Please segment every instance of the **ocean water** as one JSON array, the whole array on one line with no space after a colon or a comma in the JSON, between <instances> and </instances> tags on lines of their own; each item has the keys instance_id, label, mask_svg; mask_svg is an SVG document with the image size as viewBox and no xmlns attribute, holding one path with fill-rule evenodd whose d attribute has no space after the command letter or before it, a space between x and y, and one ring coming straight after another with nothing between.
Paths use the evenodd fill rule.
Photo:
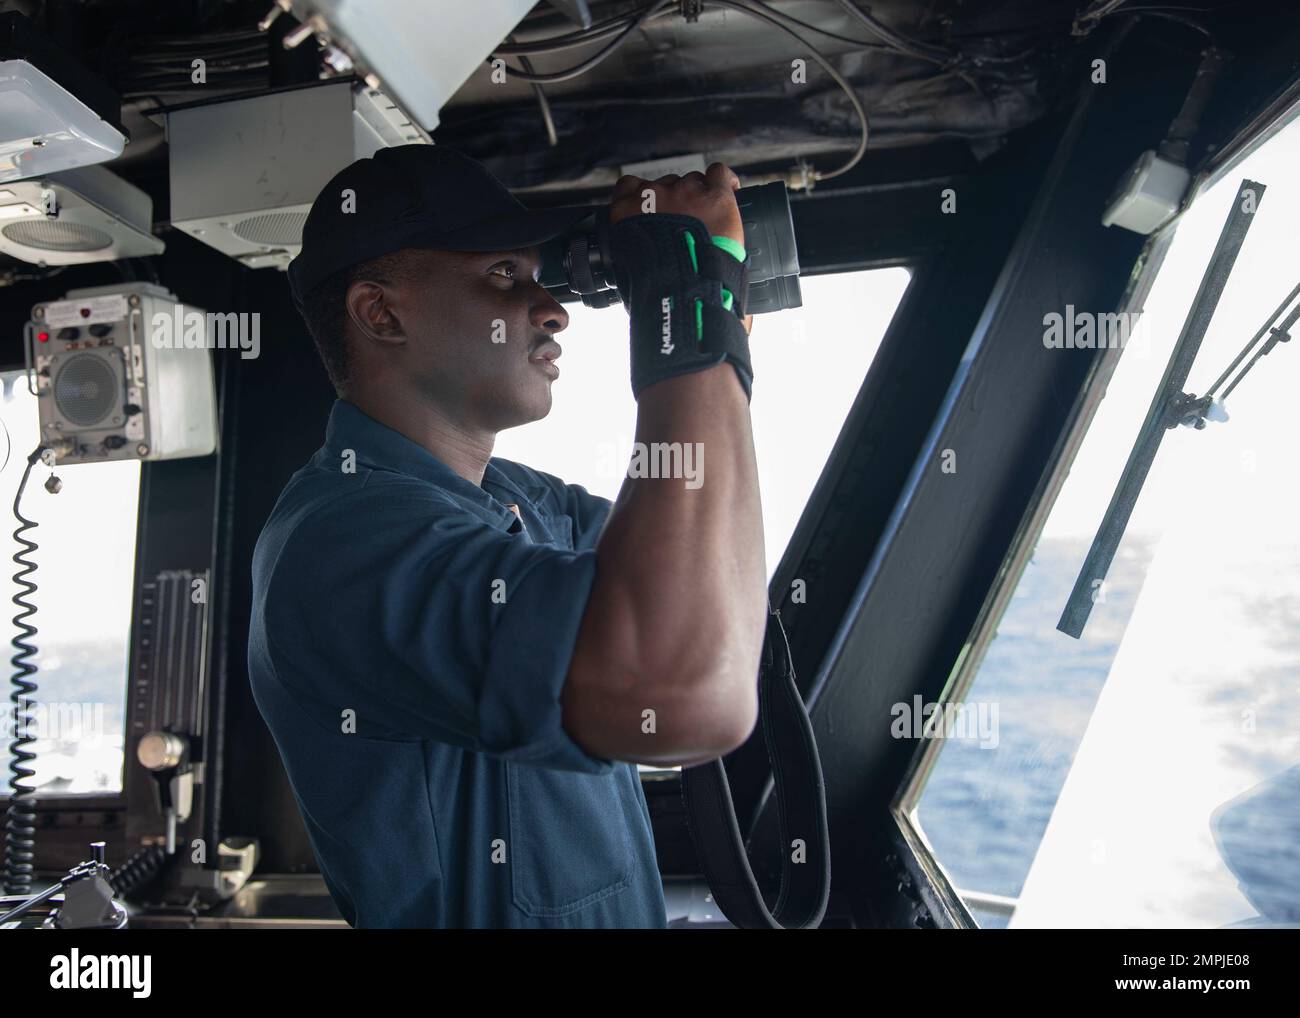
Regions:
<instances>
[{"instance_id":1,"label":"ocean water","mask_svg":"<svg viewBox=\"0 0 1300 1018\"><path fill-rule=\"evenodd\" d=\"M1154 540L1128 537L1107 577L1104 603L1097 604L1080 641L1054 628L1088 546L1083 540L1040 540L965 701L998 705L997 746L985 749L976 738L947 740L918 803L917 820L952 882L960 890L1020 899L1090 721L1097 718L1051 850L1034 871L1036 884L1017 914L1031 925L1129 925L1163 927L1300 923L1300 562L1287 536L1271 546L1264 532L1210 547L1194 526L1168 536L1158 551ZM981 926L1005 927L1009 916L971 905ZM1091 842L1103 843L1108 860L1087 857ZM1115 682L1101 711L1097 701L1112 673Z\"/></svg>"},{"instance_id":2,"label":"ocean water","mask_svg":"<svg viewBox=\"0 0 1300 1018\"><path fill-rule=\"evenodd\" d=\"M1089 544L1085 540L1041 540L1007 609L966 701L998 704L999 740L996 749L982 748L977 740L950 740L930 775L918 808L918 820L950 879L961 889L1018 898L1131 615L1153 549L1141 539L1126 540L1106 579L1106 603L1095 608L1082 640L1075 641L1055 628ZM982 925L1005 925L1002 917L978 916Z\"/></svg>"}]
</instances>

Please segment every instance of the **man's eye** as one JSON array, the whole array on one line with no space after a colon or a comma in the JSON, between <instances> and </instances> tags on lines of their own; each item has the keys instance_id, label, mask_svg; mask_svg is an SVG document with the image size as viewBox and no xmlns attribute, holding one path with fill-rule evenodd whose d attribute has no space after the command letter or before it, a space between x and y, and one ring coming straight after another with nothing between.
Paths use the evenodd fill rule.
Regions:
<instances>
[{"instance_id":1,"label":"man's eye","mask_svg":"<svg viewBox=\"0 0 1300 1018\"><path fill-rule=\"evenodd\" d=\"M514 263L501 263L490 268L490 273L501 275L509 279L514 279L515 275L516 267Z\"/></svg>"}]
</instances>

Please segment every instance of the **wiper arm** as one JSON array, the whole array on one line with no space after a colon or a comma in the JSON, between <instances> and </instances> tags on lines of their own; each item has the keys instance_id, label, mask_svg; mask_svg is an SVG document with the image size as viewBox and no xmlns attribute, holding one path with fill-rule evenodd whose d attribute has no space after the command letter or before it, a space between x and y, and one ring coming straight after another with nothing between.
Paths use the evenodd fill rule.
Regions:
<instances>
[{"instance_id":1,"label":"wiper arm","mask_svg":"<svg viewBox=\"0 0 1300 1018\"><path fill-rule=\"evenodd\" d=\"M1204 412L1212 405L1212 396L1198 400L1182 391L1267 186L1247 179L1242 183L1160 383L1156 391L1105 514L1056 628L1078 640L1091 613L1096 591L1104 581L1167 429L1191 419L1204 428Z\"/></svg>"},{"instance_id":2,"label":"wiper arm","mask_svg":"<svg viewBox=\"0 0 1300 1018\"><path fill-rule=\"evenodd\" d=\"M1169 427L1180 424L1202 430L1208 420L1228 420L1224 405L1228 396L1262 357L1271 352L1279 342L1289 342L1291 338L1290 330L1300 318L1300 304L1277 326L1272 325L1300 294L1300 283L1295 288L1243 349L1209 390L1201 397L1183 393L1171 410L1173 420ZM1215 394L1242 361L1267 333L1269 338L1231 382L1220 397Z\"/></svg>"},{"instance_id":3,"label":"wiper arm","mask_svg":"<svg viewBox=\"0 0 1300 1018\"><path fill-rule=\"evenodd\" d=\"M1297 284L1286 299L1272 315L1267 322L1208 391L1207 395L1213 398L1216 391L1223 383L1256 343L1268 332L1269 338L1240 372L1219 398L1221 402L1226 401L1227 397L1261 358L1271 352L1278 342L1290 342L1290 330L1300 318L1300 305L1299 303L1279 326L1273 328L1272 323L1278 319L1289 305L1300 295L1300 284Z\"/></svg>"}]
</instances>

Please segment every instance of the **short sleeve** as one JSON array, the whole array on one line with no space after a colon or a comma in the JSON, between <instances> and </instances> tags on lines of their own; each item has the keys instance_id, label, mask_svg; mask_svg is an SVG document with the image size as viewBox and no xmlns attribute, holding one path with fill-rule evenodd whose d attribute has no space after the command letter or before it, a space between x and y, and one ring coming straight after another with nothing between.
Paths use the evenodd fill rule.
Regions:
<instances>
[{"instance_id":1,"label":"short sleeve","mask_svg":"<svg viewBox=\"0 0 1300 1018\"><path fill-rule=\"evenodd\" d=\"M356 492L335 498L298 523L279 556L266 593L267 626L282 681L335 726L343 711L354 710L357 734L378 738L427 738L514 761L556 769L605 774L614 763L587 754L562 728L560 697L595 574L594 550L571 551L532 543L526 534L502 531L420 482L375 483L373 474Z\"/></svg>"},{"instance_id":2,"label":"short sleeve","mask_svg":"<svg viewBox=\"0 0 1300 1018\"><path fill-rule=\"evenodd\" d=\"M564 484L563 488L566 511L574 520L574 548L594 549L612 507L612 503L608 499L592 494L579 484Z\"/></svg>"},{"instance_id":3,"label":"short sleeve","mask_svg":"<svg viewBox=\"0 0 1300 1018\"><path fill-rule=\"evenodd\" d=\"M516 471L521 471L549 489L558 511L571 518L573 522L573 541L575 549L594 549L612 508L613 503L608 499L591 493L581 485L567 483L557 476L532 468L522 467L518 464L509 464Z\"/></svg>"}]
</instances>

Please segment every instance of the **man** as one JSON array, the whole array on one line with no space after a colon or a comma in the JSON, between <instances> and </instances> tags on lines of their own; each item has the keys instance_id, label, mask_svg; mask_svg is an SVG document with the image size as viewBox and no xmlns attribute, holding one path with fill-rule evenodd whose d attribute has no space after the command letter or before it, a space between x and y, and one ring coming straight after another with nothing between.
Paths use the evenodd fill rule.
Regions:
<instances>
[{"instance_id":1,"label":"man","mask_svg":"<svg viewBox=\"0 0 1300 1018\"><path fill-rule=\"evenodd\" d=\"M629 303L638 443L701 443L708 453L703 484L658 476L628 478L615 505L550 475L491 456L496 432L542 418L549 410L567 312L539 283L539 246L593 210L528 211L478 163L441 147L414 145L383 150L340 171L321 191L306 221L302 254L290 265L290 283L338 394L321 449L291 478L258 540L248 667L256 701L277 742L330 894L354 927L662 927L667 924L649 817L635 764L692 765L726 754L748 738L757 716L757 672L766 612L762 525L748 403L751 383L736 176L723 166L651 183L627 176L616 185L609 218L621 289Z\"/></svg>"}]
</instances>

